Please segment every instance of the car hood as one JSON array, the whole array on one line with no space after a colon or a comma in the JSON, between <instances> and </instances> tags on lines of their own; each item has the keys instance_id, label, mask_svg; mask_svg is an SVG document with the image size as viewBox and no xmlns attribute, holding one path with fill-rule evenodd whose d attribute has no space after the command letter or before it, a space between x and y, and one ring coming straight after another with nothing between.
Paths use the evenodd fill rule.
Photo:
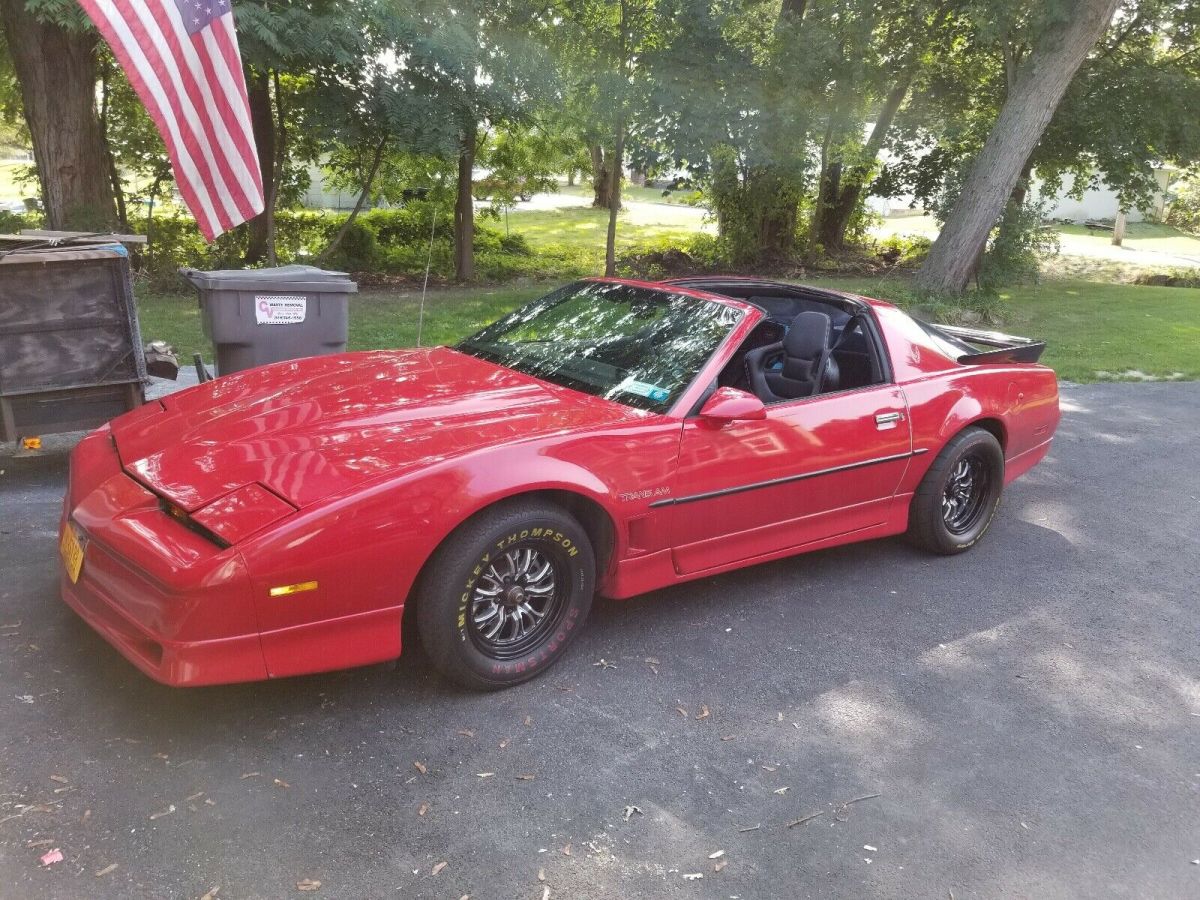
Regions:
<instances>
[{"instance_id":1,"label":"car hood","mask_svg":"<svg viewBox=\"0 0 1200 900\"><path fill-rule=\"evenodd\" d=\"M245 485L257 482L299 508L382 475L394 475L469 451L551 433L644 418L646 414L617 403L556 386L447 348L368 352L315 357L237 373L151 403L113 422L112 433L125 472L190 513Z\"/></svg>"}]
</instances>

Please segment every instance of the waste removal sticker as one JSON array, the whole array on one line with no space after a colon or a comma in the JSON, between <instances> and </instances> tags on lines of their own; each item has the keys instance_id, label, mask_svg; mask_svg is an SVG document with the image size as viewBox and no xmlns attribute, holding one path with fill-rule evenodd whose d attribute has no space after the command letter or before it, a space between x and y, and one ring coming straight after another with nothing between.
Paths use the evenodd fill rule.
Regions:
<instances>
[{"instance_id":1,"label":"waste removal sticker","mask_svg":"<svg viewBox=\"0 0 1200 900\"><path fill-rule=\"evenodd\" d=\"M259 295L255 297L256 324L285 325L304 323L306 315L306 297L302 295Z\"/></svg>"}]
</instances>

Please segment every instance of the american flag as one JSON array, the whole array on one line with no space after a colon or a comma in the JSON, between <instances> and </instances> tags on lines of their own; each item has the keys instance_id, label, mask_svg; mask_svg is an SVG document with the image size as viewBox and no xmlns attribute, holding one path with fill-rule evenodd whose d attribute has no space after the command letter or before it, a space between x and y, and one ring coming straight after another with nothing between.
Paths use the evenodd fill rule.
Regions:
<instances>
[{"instance_id":1,"label":"american flag","mask_svg":"<svg viewBox=\"0 0 1200 900\"><path fill-rule=\"evenodd\" d=\"M80 0L81 6L105 38L164 139L173 166L179 191L208 241L264 210L262 178L250 121L248 102L230 0Z\"/></svg>"}]
</instances>

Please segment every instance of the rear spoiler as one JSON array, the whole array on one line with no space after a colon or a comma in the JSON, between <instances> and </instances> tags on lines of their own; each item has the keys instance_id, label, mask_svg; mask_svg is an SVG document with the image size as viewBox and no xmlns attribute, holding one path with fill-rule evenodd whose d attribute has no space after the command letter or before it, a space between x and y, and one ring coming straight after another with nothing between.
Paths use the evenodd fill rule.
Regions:
<instances>
[{"instance_id":1,"label":"rear spoiler","mask_svg":"<svg viewBox=\"0 0 1200 900\"><path fill-rule=\"evenodd\" d=\"M991 331L955 326L937 324L927 326L951 342L956 347L963 351L955 360L961 364L1020 363L1036 363L1046 348L1045 342ZM981 347L994 349L977 349Z\"/></svg>"}]
</instances>

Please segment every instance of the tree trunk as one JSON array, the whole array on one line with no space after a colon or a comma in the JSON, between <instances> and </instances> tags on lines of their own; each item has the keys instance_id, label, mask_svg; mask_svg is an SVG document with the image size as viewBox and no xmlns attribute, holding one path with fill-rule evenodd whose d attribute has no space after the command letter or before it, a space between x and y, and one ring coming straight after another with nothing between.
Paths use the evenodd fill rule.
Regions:
<instances>
[{"instance_id":1,"label":"tree trunk","mask_svg":"<svg viewBox=\"0 0 1200 900\"><path fill-rule=\"evenodd\" d=\"M474 227L473 222L473 171L476 148L476 122L471 122L465 129L461 137L458 166L456 203L454 213L454 250L455 278L459 281L471 281L474 277L473 248Z\"/></svg>"},{"instance_id":2,"label":"tree trunk","mask_svg":"<svg viewBox=\"0 0 1200 900\"><path fill-rule=\"evenodd\" d=\"M807 0L782 0L779 19L777 24L790 19L792 23L798 23L803 19L807 4Z\"/></svg>"},{"instance_id":3,"label":"tree trunk","mask_svg":"<svg viewBox=\"0 0 1200 900\"><path fill-rule=\"evenodd\" d=\"M260 169L264 183L264 211L248 221L249 240L244 260L246 264L256 264L267 258L272 224L268 210L273 209L275 189L276 131L268 76L246 68L245 72L252 129L256 144Z\"/></svg>"},{"instance_id":4,"label":"tree trunk","mask_svg":"<svg viewBox=\"0 0 1200 900\"><path fill-rule=\"evenodd\" d=\"M611 204L612 174L609 168L612 159L607 157L602 146L598 144L589 145L589 152L592 160L593 180L593 207L608 209Z\"/></svg>"},{"instance_id":5,"label":"tree trunk","mask_svg":"<svg viewBox=\"0 0 1200 900\"><path fill-rule=\"evenodd\" d=\"M1111 244L1118 247L1122 246L1123 241L1126 233L1127 223L1127 218L1126 211L1122 209L1118 211L1115 221Z\"/></svg>"},{"instance_id":6,"label":"tree trunk","mask_svg":"<svg viewBox=\"0 0 1200 900\"><path fill-rule=\"evenodd\" d=\"M866 181L902 104L908 93L915 71L914 67L903 74L893 87L880 110L863 150L864 164L852 167L842 180L840 190L822 223L822 229L818 239L830 253L844 250L846 233L851 219L866 187Z\"/></svg>"},{"instance_id":7,"label":"tree trunk","mask_svg":"<svg viewBox=\"0 0 1200 900\"><path fill-rule=\"evenodd\" d=\"M96 33L71 31L39 20L27 10L25 0L0 0L0 16L3 20L8 49L21 89L23 111L31 138L48 229L107 231L115 226L113 191L103 137L95 105L97 77L95 59Z\"/></svg>"},{"instance_id":8,"label":"tree trunk","mask_svg":"<svg viewBox=\"0 0 1200 900\"><path fill-rule=\"evenodd\" d=\"M609 214L606 241L605 274L608 277L615 277L615 244L618 213L621 207L622 157L623 157L626 131L624 115L622 115L617 132L613 157L613 174L611 182L609 201Z\"/></svg>"},{"instance_id":9,"label":"tree trunk","mask_svg":"<svg viewBox=\"0 0 1200 900\"><path fill-rule=\"evenodd\" d=\"M1017 72L1015 83L965 181L961 193L915 282L925 292L944 295L959 294L966 288L974 260L1001 214L1026 164L1078 69L1109 23L1119 0L1076 0L1062 22L1047 28Z\"/></svg>"},{"instance_id":10,"label":"tree trunk","mask_svg":"<svg viewBox=\"0 0 1200 900\"><path fill-rule=\"evenodd\" d=\"M278 264L276 215L278 207L278 198L284 175L288 152L285 110L278 69L271 71L275 109L277 117L276 122L275 158L273 162L273 174L270 193L265 199L264 213L266 217L266 258L268 266L273 267Z\"/></svg>"},{"instance_id":11,"label":"tree trunk","mask_svg":"<svg viewBox=\"0 0 1200 900\"><path fill-rule=\"evenodd\" d=\"M108 170L116 205L117 221L121 233L129 233L128 216L122 181L120 175L108 136L110 96L110 67L104 64L101 74L101 106L99 116L100 130L107 162ZM134 256L136 261L136 250Z\"/></svg>"},{"instance_id":12,"label":"tree trunk","mask_svg":"<svg viewBox=\"0 0 1200 900\"><path fill-rule=\"evenodd\" d=\"M351 227L368 199L371 187L381 164L389 137L385 136L380 142L376 149L368 172L364 181L362 189L355 205L347 218L331 240L329 244L319 255L316 259L316 264L321 265L336 249Z\"/></svg>"}]
</instances>

